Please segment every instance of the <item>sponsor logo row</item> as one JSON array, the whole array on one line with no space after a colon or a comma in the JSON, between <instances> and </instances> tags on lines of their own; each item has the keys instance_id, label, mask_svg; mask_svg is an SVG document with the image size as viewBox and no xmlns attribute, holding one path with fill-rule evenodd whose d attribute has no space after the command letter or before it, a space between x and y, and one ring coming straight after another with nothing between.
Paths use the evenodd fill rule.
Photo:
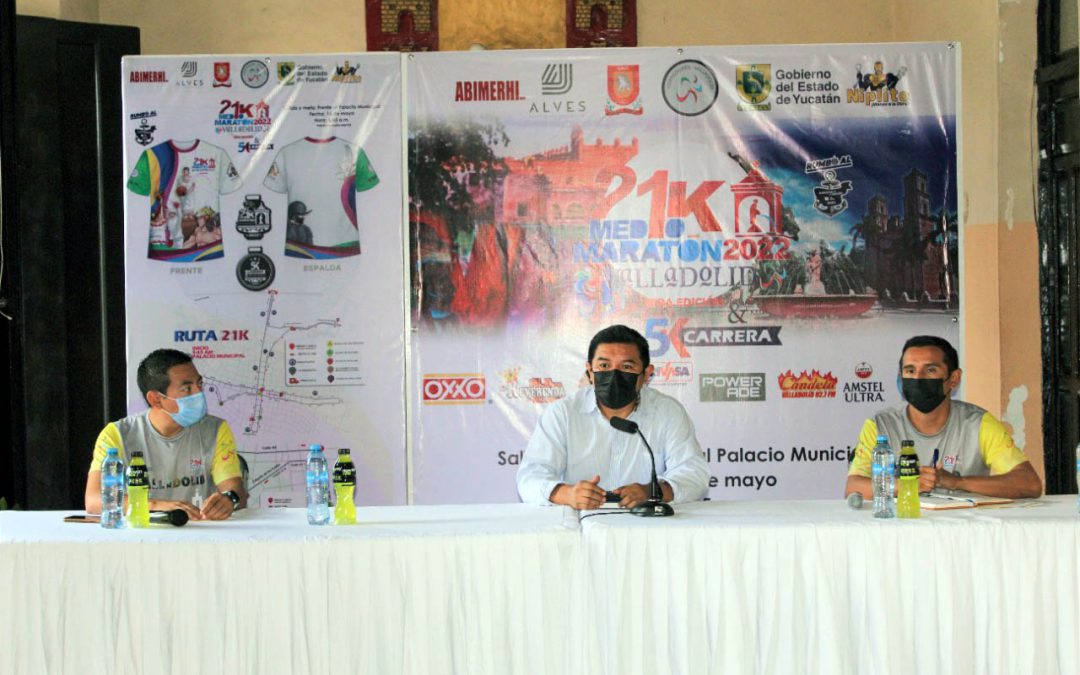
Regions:
<instances>
[{"instance_id":1,"label":"sponsor logo row","mask_svg":"<svg viewBox=\"0 0 1080 675\"><path fill-rule=\"evenodd\" d=\"M736 65L734 87L739 99L737 110L744 112L763 112L771 110L773 105L784 106L851 104L868 107L907 106L911 97L905 86L907 67L902 65L894 71L887 69L885 62L878 60L871 64L856 63L852 73L837 75L827 69L777 68L774 75L772 63ZM718 78L710 66L699 60L687 59L673 64L665 73L660 84L660 92L669 109L681 115L696 116L709 110L717 100L720 88ZM587 100L570 97L563 100L551 100L546 97L569 97L575 86L572 63L553 63L545 66L539 77L541 97L529 103L529 113L586 113ZM615 64L607 66L607 98L604 108L605 116L644 114L640 64ZM458 103L513 102L530 100L523 94L521 79L495 79L491 80L458 80L454 82L454 101ZM598 83L587 83L586 88L594 92Z\"/></svg>"},{"instance_id":2,"label":"sponsor logo row","mask_svg":"<svg viewBox=\"0 0 1080 675\"><path fill-rule=\"evenodd\" d=\"M703 402L762 402L778 394L783 399L842 399L849 403L884 403L885 387L883 381L871 379L874 370L868 363L860 363L853 370L854 379L843 382L830 371L788 369L773 377L764 372L729 372L699 373L695 378L691 361L662 361L654 363L654 372L650 386L686 385L696 382L699 388L699 400ZM428 374L423 376L421 391L422 404L429 405L480 404L488 402L488 388L485 376L480 373ZM534 376L524 380L520 377L521 366L501 371L498 393L504 399L546 404L565 397L567 392L564 384L545 376Z\"/></svg>"},{"instance_id":3,"label":"sponsor logo row","mask_svg":"<svg viewBox=\"0 0 1080 675\"><path fill-rule=\"evenodd\" d=\"M466 373L462 374L424 374L421 386L421 402L426 405L478 404L488 402L488 388L485 376L480 373ZM524 381L521 377L521 366L507 368L499 373L501 383L498 388L498 394L508 400L519 400L543 404L554 402L566 396L566 388L563 383L546 376L533 376Z\"/></svg>"},{"instance_id":4,"label":"sponsor logo row","mask_svg":"<svg viewBox=\"0 0 1080 675\"><path fill-rule=\"evenodd\" d=\"M655 386L697 384L701 402L761 402L778 395L783 399L842 399L849 403L884 403L885 387L883 381L871 379L873 371L869 364L861 363L855 367L852 380L842 381L830 371L788 369L774 376L763 372L715 372L694 374L691 361L666 361L654 363L655 371L651 384Z\"/></svg>"},{"instance_id":5,"label":"sponsor logo row","mask_svg":"<svg viewBox=\"0 0 1080 675\"><path fill-rule=\"evenodd\" d=\"M869 107L908 106L911 96L905 86L908 67L888 68L882 60L856 64L853 72L842 76L827 69L776 68L767 63L736 65L734 87L739 98L738 111L762 112L771 110L773 105L794 105L851 104ZM330 64L264 59L240 61L214 61L209 64L194 60L184 61L171 72L163 69L129 71L128 83L134 85L150 84L194 88L232 88L235 80L252 89L260 89L276 78L277 84L290 85L300 82L331 82L354 85L362 81L360 66L347 60ZM719 97L719 82L713 69L701 60L685 59L670 66L659 84L663 100L672 111L684 116L697 116L709 110ZM586 99L554 98L570 96L575 86L572 62L548 63L538 76L542 96L529 104L532 114L586 113ZM607 66L605 116L644 114L640 64L613 64ZM485 80L457 80L453 82L454 101L468 103L526 101L520 78ZM585 84L592 92L599 83Z\"/></svg>"},{"instance_id":6,"label":"sponsor logo row","mask_svg":"<svg viewBox=\"0 0 1080 675\"><path fill-rule=\"evenodd\" d=\"M184 88L200 88L209 85L213 88L232 88L235 80L252 89L258 89L268 84L272 78L271 67L277 83L288 86L300 82L332 82L342 84L359 84L362 80L359 65L346 60L331 65L320 63L302 63L294 61L274 61L267 59L250 59L242 62L216 61L209 64L194 60L183 61L172 72L162 69L129 71L128 84L166 84Z\"/></svg>"}]
</instances>

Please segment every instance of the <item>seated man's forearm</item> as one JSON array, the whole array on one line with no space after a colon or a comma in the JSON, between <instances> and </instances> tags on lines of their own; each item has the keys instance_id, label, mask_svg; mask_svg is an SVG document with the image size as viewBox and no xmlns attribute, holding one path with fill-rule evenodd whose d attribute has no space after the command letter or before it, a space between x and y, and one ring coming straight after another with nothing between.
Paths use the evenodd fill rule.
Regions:
<instances>
[{"instance_id":1,"label":"seated man's forearm","mask_svg":"<svg viewBox=\"0 0 1080 675\"><path fill-rule=\"evenodd\" d=\"M549 501L554 504L572 506L572 487L564 483L558 483L549 495Z\"/></svg>"},{"instance_id":2,"label":"seated man's forearm","mask_svg":"<svg viewBox=\"0 0 1080 675\"><path fill-rule=\"evenodd\" d=\"M860 493L866 500L873 500L873 488L871 479L869 477L854 475L849 475L846 483L844 495L846 497L856 492Z\"/></svg>"},{"instance_id":3,"label":"seated man's forearm","mask_svg":"<svg viewBox=\"0 0 1080 675\"><path fill-rule=\"evenodd\" d=\"M945 481L939 481L939 486L945 488L965 491L993 497L1016 498L1030 498L1039 497L1042 493L1042 483L1029 461L1025 462L1006 473L998 475L961 477L949 474L952 478Z\"/></svg>"}]
</instances>

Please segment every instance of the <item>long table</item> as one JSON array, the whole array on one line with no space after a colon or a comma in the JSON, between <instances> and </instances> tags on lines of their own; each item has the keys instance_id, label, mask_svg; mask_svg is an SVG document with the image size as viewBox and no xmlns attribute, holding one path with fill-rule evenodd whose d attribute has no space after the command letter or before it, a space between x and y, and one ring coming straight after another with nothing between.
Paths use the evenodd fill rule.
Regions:
<instances>
[{"instance_id":1,"label":"long table","mask_svg":"<svg viewBox=\"0 0 1080 675\"><path fill-rule=\"evenodd\" d=\"M675 518L594 517L583 521L583 537L594 582L605 599L600 620L604 673L1002 673L1080 673L1080 524L1075 495L1022 501L1006 507L929 512L917 520L875 520L868 509L853 512L841 501L703 503L681 506Z\"/></svg>"},{"instance_id":2,"label":"long table","mask_svg":"<svg viewBox=\"0 0 1080 675\"><path fill-rule=\"evenodd\" d=\"M919 521L879 521L838 501L712 502L678 506L674 518L644 519L617 513L581 514L566 508L517 505L360 507L356 527L308 527L302 508L241 512L232 521L118 531L62 522L62 512L0 512L0 673L608 673L1039 673L1080 672L1080 522L1074 497L1051 497L1000 508L925 513Z\"/></svg>"}]
</instances>

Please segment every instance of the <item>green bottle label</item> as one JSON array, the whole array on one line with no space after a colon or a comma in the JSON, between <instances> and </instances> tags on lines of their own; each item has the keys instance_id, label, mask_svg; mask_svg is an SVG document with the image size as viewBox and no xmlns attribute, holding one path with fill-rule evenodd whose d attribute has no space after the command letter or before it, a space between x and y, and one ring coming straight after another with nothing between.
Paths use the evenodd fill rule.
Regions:
<instances>
[{"instance_id":1,"label":"green bottle label","mask_svg":"<svg viewBox=\"0 0 1080 675\"><path fill-rule=\"evenodd\" d=\"M128 487L149 487L149 477L146 465L141 463L137 464L131 464L127 469L127 483Z\"/></svg>"},{"instance_id":2,"label":"green bottle label","mask_svg":"<svg viewBox=\"0 0 1080 675\"><path fill-rule=\"evenodd\" d=\"M333 483L337 486L355 486L356 478L355 466L351 461L346 463L339 460L335 465L333 471Z\"/></svg>"},{"instance_id":3,"label":"green bottle label","mask_svg":"<svg viewBox=\"0 0 1080 675\"><path fill-rule=\"evenodd\" d=\"M905 454L900 455L898 463L898 474L901 479L906 478L917 478L920 474L918 457L916 453Z\"/></svg>"}]
</instances>

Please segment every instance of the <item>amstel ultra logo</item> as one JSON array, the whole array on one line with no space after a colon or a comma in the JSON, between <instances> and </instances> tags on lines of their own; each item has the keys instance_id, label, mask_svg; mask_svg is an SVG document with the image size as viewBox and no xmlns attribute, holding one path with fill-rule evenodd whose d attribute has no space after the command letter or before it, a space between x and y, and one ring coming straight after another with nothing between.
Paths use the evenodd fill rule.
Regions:
<instances>
[{"instance_id":1,"label":"amstel ultra logo","mask_svg":"<svg viewBox=\"0 0 1080 675\"><path fill-rule=\"evenodd\" d=\"M422 403L435 405L458 404L478 404L486 402L486 385L484 375L476 373L471 374L429 374L424 376L422 386Z\"/></svg>"}]
</instances>

